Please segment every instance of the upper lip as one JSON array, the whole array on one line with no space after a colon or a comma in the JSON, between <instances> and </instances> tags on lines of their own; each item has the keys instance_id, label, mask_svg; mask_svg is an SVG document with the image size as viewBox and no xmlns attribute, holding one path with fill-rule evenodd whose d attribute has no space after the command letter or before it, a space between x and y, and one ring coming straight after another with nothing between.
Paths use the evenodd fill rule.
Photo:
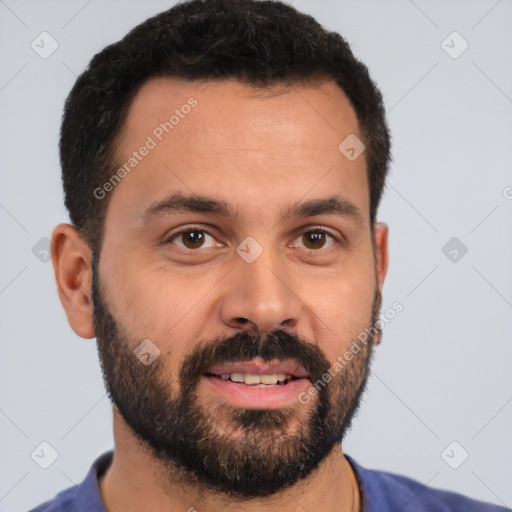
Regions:
<instances>
[{"instance_id":1,"label":"upper lip","mask_svg":"<svg viewBox=\"0 0 512 512\"><path fill-rule=\"evenodd\" d=\"M215 365L208 369L207 373L218 375L235 373L260 375L265 374L289 374L298 378L308 378L308 372L299 364L295 361L291 360L273 360L265 362L261 359L254 359L254 360L243 362L237 362L223 363Z\"/></svg>"}]
</instances>

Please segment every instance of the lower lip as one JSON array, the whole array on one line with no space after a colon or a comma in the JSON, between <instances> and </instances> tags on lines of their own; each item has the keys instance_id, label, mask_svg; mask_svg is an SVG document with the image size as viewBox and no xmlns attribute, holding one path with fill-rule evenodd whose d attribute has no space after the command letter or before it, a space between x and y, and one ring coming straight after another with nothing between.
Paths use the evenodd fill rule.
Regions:
<instances>
[{"instance_id":1,"label":"lower lip","mask_svg":"<svg viewBox=\"0 0 512 512\"><path fill-rule=\"evenodd\" d=\"M284 385L279 385L269 386L265 388L254 387L243 384L238 384L228 380L224 380L218 377L202 376L201 378L209 388L213 389L215 393L222 396L226 401L235 406L243 408L254 409L267 409L293 406L297 403L299 394L308 390L311 385L310 381L304 378L291 381Z\"/></svg>"}]
</instances>

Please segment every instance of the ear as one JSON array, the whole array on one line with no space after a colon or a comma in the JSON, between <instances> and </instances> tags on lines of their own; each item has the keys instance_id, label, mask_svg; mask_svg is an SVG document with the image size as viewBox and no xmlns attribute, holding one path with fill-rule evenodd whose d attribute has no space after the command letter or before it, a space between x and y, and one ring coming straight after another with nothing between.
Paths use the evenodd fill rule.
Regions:
<instances>
[{"instance_id":1,"label":"ear","mask_svg":"<svg viewBox=\"0 0 512 512\"><path fill-rule=\"evenodd\" d=\"M375 223L374 232L376 256L376 274L377 276L379 289L382 290L388 268L388 226L383 223Z\"/></svg>"},{"instance_id":2,"label":"ear","mask_svg":"<svg viewBox=\"0 0 512 512\"><path fill-rule=\"evenodd\" d=\"M78 232L75 227L69 224L59 224L52 233L51 250L54 271L59 297L66 313L69 324L76 334L83 338L91 338L95 337L93 321L93 306L91 298L92 282L92 271L91 266L92 252L88 245Z\"/></svg>"}]
</instances>

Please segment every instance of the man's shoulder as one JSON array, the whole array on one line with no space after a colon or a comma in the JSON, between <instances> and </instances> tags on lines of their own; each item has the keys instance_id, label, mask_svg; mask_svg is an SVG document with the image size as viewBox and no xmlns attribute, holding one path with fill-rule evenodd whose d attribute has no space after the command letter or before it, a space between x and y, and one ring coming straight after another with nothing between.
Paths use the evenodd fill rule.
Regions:
<instances>
[{"instance_id":1,"label":"man's shoulder","mask_svg":"<svg viewBox=\"0 0 512 512\"><path fill-rule=\"evenodd\" d=\"M382 471L370 470L362 467L351 458L346 456L354 469L362 491L364 507L364 512L395 512L399 510L403 512L505 512L511 509L474 500L465 496L453 492L436 489L404 476ZM100 456L93 464L83 482L79 485L63 490L54 498L39 505L29 512L82 512L92 510L104 512L105 508L102 503L98 485L98 478L108 466L112 459L112 452L107 452Z\"/></svg>"},{"instance_id":2,"label":"man's shoulder","mask_svg":"<svg viewBox=\"0 0 512 512\"><path fill-rule=\"evenodd\" d=\"M362 467L349 457L347 457L355 471L362 489L363 497L365 503L364 512L388 512L399 510L403 512L497 512L511 511L511 509L475 500L457 493L433 488L407 477L384 471L370 470Z\"/></svg>"},{"instance_id":3,"label":"man's shoulder","mask_svg":"<svg viewBox=\"0 0 512 512\"><path fill-rule=\"evenodd\" d=\"M29 512L87 512L91 511L100 512L105 512L99 489L98 478L108 467L112 460L113 452L110 451L103 454L95 460L83 482L78 485L66 489L58 493L54 498L44 502Z\"/></svg>"},{"instance_id":4,"label":"man's shoulder","mask_svg":"<svg viewBox=\"0 0 512 512\"><path fill-rule=\"evenodd\" d=\"M29 512L76 512L80 510L77 506L77 487L72 487L61 492L54 498L47 501L39 505Z\"/></svg>"}]
</instances>

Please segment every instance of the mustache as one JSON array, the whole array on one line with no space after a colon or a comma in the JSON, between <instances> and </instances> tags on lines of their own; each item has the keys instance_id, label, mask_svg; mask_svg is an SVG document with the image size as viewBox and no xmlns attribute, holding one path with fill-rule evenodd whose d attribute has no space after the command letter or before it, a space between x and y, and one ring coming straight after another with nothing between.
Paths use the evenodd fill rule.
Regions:
<instances>
[{"instance_id":1,"label":"mustache","mask_svg":"<svg viewBox=\"0 0 512 512\"><path fill-rule=\"evenodd\" d=\"M195 381L208 370L211 366L224 363L245 362L260 358L266 362L272 360L291 360L302 366L308 373L310 379L314 382L329 370L330 365L325 355L318 346L300 337L282 330L277 330L265 335L247 331L243 331L231 337L223 339L218 339L213 342L204 342L199 344L184 360L180 374L180 378L182 383Z\"/></svg>"}]
</instances>

